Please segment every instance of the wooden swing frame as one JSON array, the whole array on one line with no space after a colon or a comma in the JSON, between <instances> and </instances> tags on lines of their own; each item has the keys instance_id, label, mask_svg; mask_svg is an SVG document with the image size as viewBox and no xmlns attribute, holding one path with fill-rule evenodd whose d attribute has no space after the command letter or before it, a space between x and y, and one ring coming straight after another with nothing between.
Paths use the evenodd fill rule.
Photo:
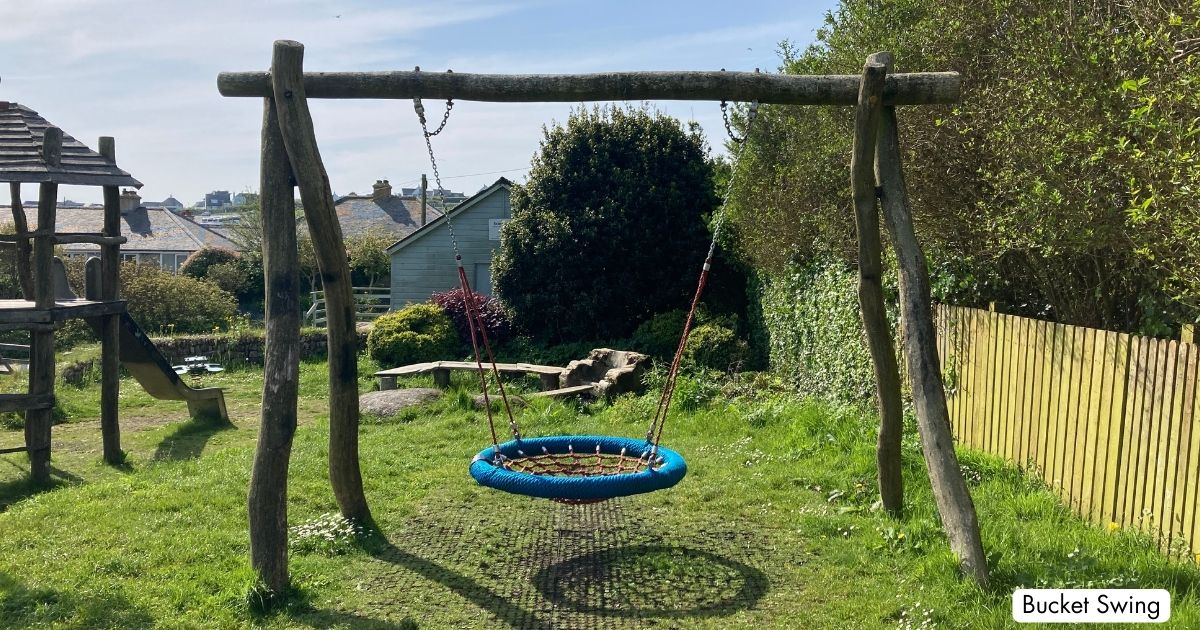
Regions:
<instances>
[{"instance_id":1,"label":"wooden swing frame","mask_svg":"<svg viewBox=\"0 0 1200 630\"><path fill-rule=\"evenodd\" d=\"M899 449L902 414L899 375L881 289L880 207L898 261L903 344L923 449L938 509L961 570L982 584L988 580L975 509L954 452L939 361L925 257L915 235L902 169L895 106L951 104L959 100L962 79L954 72L889 74L891 54L878 52L867 59L862 75L798 76L740 72L624 72L564 75L504 75L443 72L304 73L302 44L292 41L275 41L270 72L220 73L217 83L222 96L263 98L260 198L263 227L266 341L262 421L248 497L252 564L270 591L283 594L288 586L286 495L288 462L296 424L299 369L298 343L301 318L293 188L298 185L327 299L330 394L330 479L343 515L369 524L370 514L363 491L358 452L359 421L357 347L349 267L328 177L319 153L307 98L358 99L448 99L499 102L564 102L630 100L757 101L764 104L857 106L851 172L859 250L859 300L876 378L881 426L877 450L882 496L887 510L898 515L902 504Z\"/></svg>"}]
</instances>

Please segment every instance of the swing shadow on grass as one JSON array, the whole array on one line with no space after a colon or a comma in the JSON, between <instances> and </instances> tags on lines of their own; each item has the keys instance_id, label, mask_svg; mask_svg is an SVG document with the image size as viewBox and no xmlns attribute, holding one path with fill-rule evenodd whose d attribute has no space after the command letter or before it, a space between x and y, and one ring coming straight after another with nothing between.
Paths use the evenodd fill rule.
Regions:
<instances>
[{"instance_id":1,"label":"swing shadow on grass","mask_svg":"<svg viewBox=\"0 0 1200 630\"><path fill-rule=\"evenodd\" d=\"M769 588L769 580L761 571L743 563L706 551L693 548L658 545L632 545L600 550L545 567L533 577L533 584L545 598L556 606L577 612L602 616L669 619L722 617L754 607Z\"/></svg>"},{"instance_id":2,"label":"swing shadow on grass","mask_svg":"<svg viewBox=\"0 0 1200 630\"><path fill-rule=\"evenodd\" d=\"M515 604L472 578L436 563L400 549L385 538L383 544L372 554L378 559L420 575L422 578L441 584L456 594L489 613L499 622L514 628L527 628L541 630L549 630L555 627L550 621L541 618L535 612Z\"/></svg>"}]
</instances>

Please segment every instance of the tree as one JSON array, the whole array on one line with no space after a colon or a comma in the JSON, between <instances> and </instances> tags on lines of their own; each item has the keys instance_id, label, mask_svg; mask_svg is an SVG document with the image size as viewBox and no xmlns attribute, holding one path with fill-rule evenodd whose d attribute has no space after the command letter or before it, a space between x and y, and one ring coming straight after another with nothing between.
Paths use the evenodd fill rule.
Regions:
<instances>
[{"instance_id":1,"label":"tree","mask_svg":"<svg viewBox=\"0 0 1200 630\"><path fill-rule=\"evenodd\" d=\"M497 294L510 309L517 328L553 340L612 338L630 333L637 324L656 313L684 306L695 286L695 278L705 254L708 237L704 219L718 203L713 187L713 169L703 137L697 126L684 130L676 119L646 109L596 108L573 111L565 125L547 128L525 185L513 187L512 220L503 227L501 247L493 263L493 281Z\"/></svg>"},{"instance_id":2,"label":"tree","mask_svg":"<svg viewBox=\"0 0 1200 630\"><path fill-rule=\"evenodd\" d=\"M235 263L239 257L237 253L229 249L220 247L206 246L190 254L179 268L179 273L198 279L203 279L207 277L209 269L215 265Z\"/></svg>"},{"instance_id":3,"label":"tree","mask_svg":"<svg viewBox=\"0 0 1200 630\"><path fill-rule=\"evenodd\" d=\"M920 234L928 254L936 296L976 307L995 300L1005 311L1091 326L1161 334L1170 330L1162 324L1200 316L1200 241L1194 199L1200 176L1194 157L1200 153L1200 105L1195 56L1174 60L1176 45L1200 24L1200 1L1170 3L1058 2L1051 0L998 0L981 9L977 2L926 0L843 0L818 33L818 43L804 51L783 45L783 71L796 74L857 72L866 54L888 48L903 65L897 71L951 69L963 73L963 98L955 106L911 108L900 117L908 181ZM749 170L736 195L737 227L743 251L760 267L780 271L796 257L829 252L847 261L854 260L846 170L852 116L848 108L763 107L744 164Z\"/></svg>"}]
</instances>

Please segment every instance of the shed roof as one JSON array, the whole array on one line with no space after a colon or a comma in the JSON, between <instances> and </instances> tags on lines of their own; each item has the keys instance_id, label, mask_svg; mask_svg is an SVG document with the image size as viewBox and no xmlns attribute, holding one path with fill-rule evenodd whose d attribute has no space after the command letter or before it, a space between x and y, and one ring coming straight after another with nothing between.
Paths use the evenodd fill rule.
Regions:
<instances>
[{"instance_id":1,"label":"shed roof","mask_svg":"<svg viewBox=\"0 0 1200 630\"><path fill-rule=\"evenodd\" d=\"M64 132L60 167L48 168L41 153L44 132L51 125L35 111L17 103L0 101L0 181L30 183L52 182L69 185L118 186L132 186L140 188L143 184L102 156Z\"/></svg>"},{"instance_id":2,"label":"shed roof","mask_svg":"<svg viewBox=\"0 0 1200 630\"><path fill-rule=\"evenodd\" d=\"M387 253L391 255L428 234L432 232L439 225L445 223L447 215L454 218L473 207L496 191L502 189L507 190L511 188L512 184L507 178L501 177L491 185L481 190L450 210L446 214L430 220L423 226L404 236L387 248Z\"/></svg>"}]
</instances>

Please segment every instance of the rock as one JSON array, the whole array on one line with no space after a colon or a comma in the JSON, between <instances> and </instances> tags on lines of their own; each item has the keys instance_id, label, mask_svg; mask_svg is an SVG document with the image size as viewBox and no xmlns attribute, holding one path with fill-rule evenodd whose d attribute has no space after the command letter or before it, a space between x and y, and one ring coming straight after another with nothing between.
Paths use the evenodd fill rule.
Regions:
<instances>
[{"instance_id":1,"label":"rock","mask_svg":"<svg viewBox=\"0 0 1200 630\"><path fill-rule=\"evenodd\" d=\"M646 354L602 348L592 350L586 359L570 362L560 378L560 387L564 388L588 384L594 384L596 396L611 398L626 393L640 393L644 390L643 375L649 365L650 359Z\"/></svg>"},{"instance_id":2,"label":"rock","mask_svg":"<svg viewBox=\"0 0 1200 630\"><path fill-rule=\"evenodd\" d=\"M360 396L360 408L362 412L383 417L393 416L405 408L418 405L438 399L443 394L442 390L429 388L408 388L369 392Z\"/></svg>"}]
</instances>

